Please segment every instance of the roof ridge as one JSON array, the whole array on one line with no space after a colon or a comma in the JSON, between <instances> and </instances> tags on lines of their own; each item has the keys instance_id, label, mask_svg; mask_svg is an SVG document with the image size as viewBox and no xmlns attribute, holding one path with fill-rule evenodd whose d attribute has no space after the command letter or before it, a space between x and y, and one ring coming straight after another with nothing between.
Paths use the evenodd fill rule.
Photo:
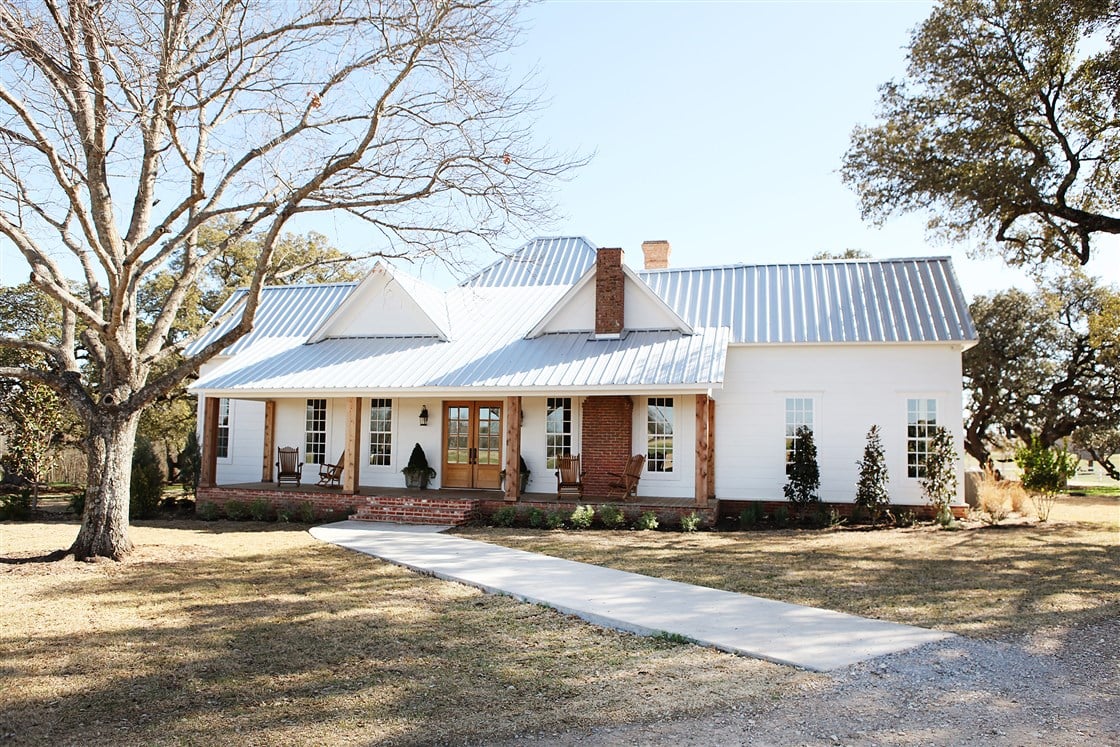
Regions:
<instances>
[{"instance_id":1,"label":"roof ridge","mask_svg":"<svg viewBox=\"0 0 1120 747\"><path fill-rule=\"evenodd\" d=\"M846 259L812 260L782 262L744 263L736 263L720 265L706 265L686 267L674 267L655 269L640 269L636 271L641 274L659 274L676 272L746 268L750 268L794 266L808 266L828 264L887 264L909 262L951 261L951 257L946 255L911 257Z\"/></svg>"}]
</instances>

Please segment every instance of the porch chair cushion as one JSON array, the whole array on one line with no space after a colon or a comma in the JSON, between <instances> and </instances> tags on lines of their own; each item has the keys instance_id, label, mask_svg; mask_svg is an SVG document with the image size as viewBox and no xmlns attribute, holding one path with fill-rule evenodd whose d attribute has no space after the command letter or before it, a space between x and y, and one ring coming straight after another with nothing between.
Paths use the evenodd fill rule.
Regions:
<instances>
[{"instance_id":1,"label":"porch chair cushion","mask_svg":"<svg viewBox=\"0 0 1120 747\"><path fill-rule=\"evenodd\" d=\"M644 467L645 455L638 454L630 457L627 463L625 470L621 473L608 472L607 474L614 478L608 486L608 498L618 497L627 498L632 495L636 495L636 490Z\"/></svg>"},{"instance_id":2,"label":"porch chair cushion","mask_svg":"<svg viewBox=\"0 0 1120 747\"><path fill-rule=\"evenodd\" d=\"M294 482L298 487L301 483L303 465L300 459L298 447L278 447L277 474L277 484Z\"/></svg>"}]
</instances>

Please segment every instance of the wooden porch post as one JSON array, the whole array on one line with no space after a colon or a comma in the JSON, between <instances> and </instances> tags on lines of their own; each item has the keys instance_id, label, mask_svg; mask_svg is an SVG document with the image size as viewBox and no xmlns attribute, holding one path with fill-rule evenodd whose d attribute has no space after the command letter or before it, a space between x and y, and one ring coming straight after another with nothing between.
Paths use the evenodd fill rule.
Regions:
<instances>
[{"instance_id":1,"label":"wooden porch post","mask_svg":"<svg viewBox=\"0 0 1120 747\"><path fill-rule=\"evenodd\" d=\"M274 461L277 457L275 439L276 400L266 400L265 405L264 430L263 434L264 448L261 482L268 483L273 482L273 471Z\"/></svg>"},{"instance_id":2,"label":"wooden porch post","mask_svg":"<svg viewBox=\"0 0 1120 747\"><path fill-rule=\"evenodd\" d=\"M715 432L715 418L716 404L715 400L708 397L708 427L707 431L708 445L708 498L713 500L716 496L716 483L715 460L716 441Z\"/></svg>"},{"instance_id":3,"label":"wooden porch post","mask_svg":"<svg viewBox=\"0 0 1120 747\"><path fill-rule=\"evenodd\" d=\"M343 468L343 485L342 489L344 493L355 494L359 492L359 452L361 441L361 424L362 398L356 397L348 399L348 407L347 428L345 436L345 454Z\"/></svg>"},{"instance_id":4,"label":"wooden porch post","mask_svg":"<svg viewBox=\"0 0 1120 747\"><path fill-rule=\"evenodd\" d=\"M709 423L709 397L705 394L698 394L696 398L696 444L695 483L694 487L696 506L706 508L709 495L709 465L710 447L708 427Z\"/></svg>"},{"instance_id":5,"label":"wooden porch post","mask_svg":"<svg viewBox=\"0 0 1120 747\"><path fill-rule=\"evenodd\" d=\"M506 402L506 423L505 427L506 457L505 501L517 501L520 497L520 472L521 440L521 397L507 397Z\"/></svg>"},{"instance_id":6,"label":"wooden porch post","mask_svg":"<svg viewBox=\"0 0 1120 747\"><path fill-rule=\"evenodd\" d=\"M200 487L212 487L216 484L217 437L219 413L219 398L205 397L203 410L202 457L200 480Z\"/></svg>"}]
</instances>

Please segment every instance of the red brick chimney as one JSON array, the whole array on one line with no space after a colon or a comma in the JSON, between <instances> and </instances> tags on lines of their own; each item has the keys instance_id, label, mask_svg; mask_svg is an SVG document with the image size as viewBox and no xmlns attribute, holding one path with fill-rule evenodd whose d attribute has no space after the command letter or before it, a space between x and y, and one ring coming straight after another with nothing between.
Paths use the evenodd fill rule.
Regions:
<instances>
[{"instance_id":1,"label":"red brick chimney","mask_svg":"<svg viewBox=\"0 0 1120 747\"><path fill-rule=\"evenodd\" d=\"M671 249L669 242L664 240L643 241L642 246L644 257L644 270L668 269L669 265L669 260Z\"/></svg>"},{"instance_id":2,"label":"red brick chimney","mask_svg":"<svg viewBox=\"0 0 1120 747\"><path fill-rule=\"evenodd\" d=\"M600 248L597 253L595 284L596 303L595 314L595 335L618 335L622 333L624 322L624 306L625 278L623 270L623 250L619 248Z\"/></svg>"}]
</instances>

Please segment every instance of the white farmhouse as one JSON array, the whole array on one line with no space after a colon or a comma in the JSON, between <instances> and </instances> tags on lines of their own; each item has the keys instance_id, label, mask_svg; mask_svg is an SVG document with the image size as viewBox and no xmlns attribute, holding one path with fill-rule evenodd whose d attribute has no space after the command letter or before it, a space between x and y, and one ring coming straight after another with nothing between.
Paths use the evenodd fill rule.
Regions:
<instances>
[{"instance_id":1,"label":"white farmhouse","mask_svg":"<svg viewBox=\"0 0 1120 747\"><path fill-rule=\"evenodd\" d=\"M667 242L644 243L645 269L638 273L625 266L621 249L597 248L582 237L539 238L450 290L442 291L381 263L362 282L265 288L253 331L203 367L193 388L199 398L204 448L203 502L265 496L276 503L292 499L292 490L321 509L359 508L362 516L416 518L426 510L438 514L458 502L464 515L512 501L555 503L557 457L580 455L585 503L606 497L609 483L635 453L646 458L633 502L666 510L737 514L744 501L780 502L796 426L811 426L818 447L823 502L850 507L867 431L874 424L882 429L893 504L924 505L918 476L934 425L948 427L961 450L961 353L977 340L967 305L947 257L669 268ZM305 466L301 488L273 487L279 447L298 447L300 460L310 466L342 461L340 488L312 490L320 467ZM401 471L418 442L437 474L432 492L405 491ZM232 296L210 338L234 322L244 293ZM522 459L532 475L524 489L503 471Z\"/></svg>"}]
</instances>

